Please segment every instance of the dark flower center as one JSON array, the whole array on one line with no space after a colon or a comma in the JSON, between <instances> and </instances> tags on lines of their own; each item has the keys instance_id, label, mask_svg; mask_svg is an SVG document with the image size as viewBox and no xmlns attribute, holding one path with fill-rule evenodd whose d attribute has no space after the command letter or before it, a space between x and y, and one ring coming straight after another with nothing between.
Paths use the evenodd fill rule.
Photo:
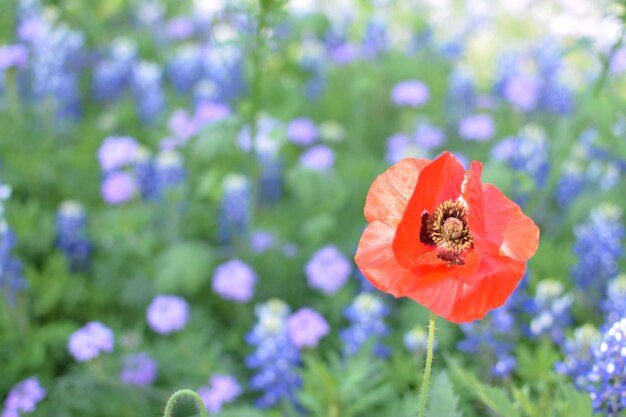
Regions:
<instances>
[{"instance_id":1,"label":"dark flower center","mask_svg":"<svg viewBox=\"0 0 626 417\"><path fill-rule=\"evenodd\" d=\"M455 265L465 265L464 255L467 250L473 247L473 239L469 230L467 220L468 211L463 203L459 201L448 200L439 205L431 215L425 211L422 215L422 223L420 233L420 241L425 244L435 246L437 251L437 256L441 259Z\"/></svg>"}]
</instances>

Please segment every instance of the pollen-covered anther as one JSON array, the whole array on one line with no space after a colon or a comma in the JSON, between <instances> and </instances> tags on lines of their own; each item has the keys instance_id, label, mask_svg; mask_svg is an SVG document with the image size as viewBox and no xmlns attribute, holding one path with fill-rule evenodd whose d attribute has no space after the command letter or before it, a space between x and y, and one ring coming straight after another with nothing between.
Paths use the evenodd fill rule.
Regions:
<instances>
[{"instance_id":1,"label":"pollen-covered anther","mask_svg":"<svg viewBox=\"0 0 626 417\"><path fill-rule=\"evenodd\" d=\"M425 228L420 235L428 237L421 239L423 243L432 244L437 247L437 253L438 257L453 264L460 265L464 264L463 256L466 251L473 247L473 239L470 233L467 222L467 208L462 202L458 201L448 200L438 206L436 210L427 219L423 218L422 228Z\"/></svg>"}]
</instances>

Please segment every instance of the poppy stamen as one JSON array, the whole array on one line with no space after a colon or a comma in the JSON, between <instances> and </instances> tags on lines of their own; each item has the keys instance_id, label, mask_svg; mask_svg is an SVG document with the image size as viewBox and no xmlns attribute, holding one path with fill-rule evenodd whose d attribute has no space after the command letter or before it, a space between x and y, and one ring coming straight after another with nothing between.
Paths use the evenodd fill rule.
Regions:
<instances>
[{"instance_id":1,"label":"poppy stamen","mask_svg":"<svg viewBox=\"0 0 626 417\"><path fill-rule=\"evenodd\" d=\"M422 228L420 232L420 239L423 243L435 246L437 247L437 256L441 259L456 265L464 265L464 255L467 250L473 247L473 239L470 233L467 221L467 208L462 202L458 201L448 200L439 205L430 217L427 213L422 216Z\"/></svg>"}]
</instances>

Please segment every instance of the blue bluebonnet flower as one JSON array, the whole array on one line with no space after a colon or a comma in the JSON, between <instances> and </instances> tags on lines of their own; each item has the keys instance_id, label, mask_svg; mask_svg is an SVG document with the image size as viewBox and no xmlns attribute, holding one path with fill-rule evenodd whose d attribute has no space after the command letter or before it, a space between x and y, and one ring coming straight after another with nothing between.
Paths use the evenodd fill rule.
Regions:
<instances>
[{"instance_id":1,"label":"blue bluebonnet flower","mask_svg":"<svg viewBox=\"0 0 626 417\"><path fill-rule=\"evenodd\" d=\"M261 169L259 181L259 186L258 199L260 203L267 204L271 204L278 200L282 194L284 178L284 162L280 153L282 145L286 139L286 130L284 124L274 119L264 116L259 118L258 127L253 143L250 133L249 127L245 126L240 132L238 136L238 144L243 151L251 152L254 144L254 150Z\"/></svg>"},{"instance_id":2,"label":"blue bluebonnet flower","mask_svg":"<svg viewBox=\"0 0 626 417\"><path fill-rule=\"evenodd\" d=\"M271 204L279 200L282 195L284 179L284 165L283 158L279 155L277 151L271 151L265 152L259 151L257 154L261 169L259 181L259 192L258 199L260 203L267 204Z\"/></svg>"},{"instance_id":3,"label":"blue bluebonnet flower","mask_svg":"<svg viewBox=\"0 0 626 417\"><path fill-rule=\"evenodd\" d=\"M222 102L231 102L237 98L244 92L246 87L245 82L243 58L241 49L231 42L227 44L209 46L204 49L203 58L204 71L206 76L212 81L216 89L214 98Z\"/></svg>"},{"instance_id":4,"label":"blue bluebonnet flower","mask_svg":"<svg viewBox=\"0 0 626 417\"><path fill-rule=\"evenodd\" d=\"M154 158L147 149L142 148L138 154L133 167L136 182L143 199L148 201L160 199L170 190L175 188L184 182L186 175L186 171L182 156L174 150L163 150Z\"/></svg>"},{"instance_id":5,"label":"blue bluebonnet flower","mask_svg":"<svg viewBox=\"0 0 626 417\"><path fill-rule=\"evenodd\" d=\"M593 364L588 375L588 383L586 387L591 397L595 412L602 413L609 417L617 417L626 407L626 355L626 317L613 324L604 334L601 343L592 348Z\"/></svg>"},{"instance_id":6,"label":"blue bluebonnet flower","mask_svg":"<svg viewBox=\"0 0 626 417\"><path fill-rule=\"evenodd\" d=\"M429 87L423 82L419 80L406 80L396 84L391 91L391 97L394 103L399 106L420 107L424 105L428 102L430 95Z\"/></svg>"},{"instance_id":7,"label":"blue bluebonnet flower","mask_svg":"<svg viewBox=\"0 0 626 417\"><path fill-rule=\"evenodd\" d=\"M239 259L232 259L220 265L215 269L212 282L213 291L221 296L222 298L240 303L248 302L252 299L257 280L257 275L251 267Z\"/></svg>"},{"instance_id":8,"label":"blue bluebonnet flower","mask_svg":"<svg viewBox=\"0 0 626 417\"><path fill-rule=\"evenodd\" d=\"M68 349L76 361L81 362L88 361L97 357L104 352L112 352L114 347L114 334L112 330L105 326L101 322L93 321L86 324L71 335L68 341Z\"/></svg>"},{"instance_id":9,"label":"blue bluebonnet flower","mask_svg":"<svg viewBox=\"0 0 626 417\"><path fill-rule=\"evenodd\" d=\"M13 386L6 397L2 411L0 414L1 417L20 417L24 412L29 414L35 411L37 404L43 400L46 396L46 389L42 387L37 377L31 377L21 381Z\"/></svg>"},{"instance_id":10,"label":"blue bluebonnet flower","mask_svg":"<svg viewBox=\"0 0 626 417\"><path fill-rule=\"evenodd\" d=\"M191 90L198 81L202 78L203 72L203 65L201 53L201 49L196 45L184 45L177 50L167 64L167 74L175 88L183 92Z\"/></svg>"},{"instance_id":11,"label":"blue bluebonnet flower","mask_svg":"<svg viewBox=\"0 0 626 417\"><path fill-rule=\"evenodd\" d=\"M567 161L563 167L561 176L557 183L555 193L555 198L558 205L562 208L567 208L584 189L586 185L586 180L585 173L580 164L575 161Z\"/></svg>"},{"instance_id":12,"label":"blue bluebonnet flower","mask_svg":"<svg viewBox=\"0 0 626 417\"><path fill-rule=\"evenodd\" d=\"M600 299L606 292L609 281L618 275L619 271L618 263L624 253L621 242L624 237L624 227L622 223L622 211L617 207L610 204L604 204L591 210L589 220L575 227L574 232L576 239L573 247L573 251L578 261L571 271L573 277L578 287L585 292L585 300L591 305L595 307Z\"/></svg>"},{"instance_id":13,"label":"blue bluebonnet flower","mask_svg":"<svg viewBox=\"0 0 626 417\"><path fill-rule=\"evenodd\" d=\"M26 288L27 282L23 273L23 265L14 255L13 250L17 242L14 234L6 221L4 214L4 204L11 194L11 188L0 181L0 289L10 304L14 304L17 293Z\"/></svg>"},{"instance_id":14,"label":"blue bluebonnet flower","mask_svg":"<svg viewBox=\"0 0 626 417\"><path fill-rule=\"evenodd\" d=\"M401 159L409 157L418 158L424 158L428 157L427 152L421 147L417 145L415 140L406 134L400 133L395 133L387 139L387 149L386 158L387 162L393 164L400 161Z\"/></svg>"},{"instance_id":15,"label":"blue bluebonnet flower","mask_svg":"<svg viewBox=\"0 0 626 417\"><path fill-rule=\"evenodd\" d=\"M368 22L361 44L361 55L366 58L370 59L374 59L388 48L389 44L386 24L381 20L375 19Z\"/></svg>"},{"instance_id":16,"label":"blue bluebonnet flower","mask_svg":"<svg viewBox=\"0 0 626 417\"><path fill-rule=\"evenodd\" d=\"M111 44L104 58L97 62L94 66L92 74L92 90L96 100L109 101L119 98L122 94L130 85L130 80L132 68L135 62L138 58L138 46L134 41L128 38L117 38Z\"/></svg>"},{"instance_id":17,"label":"blue bluebonnet flower","mask_svg":"<svg viewBox=\"0 0 626 417\"><path fill-rule=\"evenodd\" d=\"M446 107L450 116L451 120L458 120L469 111L473 111L477 101L477 95L475 82L470 74L459 70L456 70L451 73L448 85L449 85L446 97Z\"/></svg>"},{"instance_id":18,"label":"blue bluebonnet flower","mask_svg":"<svg viewBox=\"0 0 626 417\"><path fill-rule=\"evenodd\" d=\"M626 70L626 47L621 47L613 54L612 59L610 65L610 69L613 74L623 74Z\"/></svg>"},{"instance_id":19,"label":"blue bluebonnet flower","mask_svg":"<svg viewBox=\"0 0 626 417\"><path fill-rule=\"evenodd\" d=\"M317 145L310 148L300 156L300 164L304 167L319 171L326 172L332 169L335 161L335 153L328 145Z\"/></svg>"},{"instance_id":20,"label":"blue bluebonnet flower","mask_svg":"<svg viewBox=\"0 0 626 417\"><path fill-rule=\"evenodd\" d=\"M220 241L227 243L232 242L234 238L240 237L246 234L249 228L250 216L251 193L249 181L246 177L240 174L231 174L226 176L223 182L223 188L218 221L219 227L219 235Z\"/></svg>"},{"instance_id":21,"label":"blue bluebonnet flower","mask_svg":"<svg viewBox=\"0 0 626 417\"><path fill-rule=\"evenodd\" d=\"M404 345L409 352L416 354L420 354L426 350L428 346L428 337L427 328L421 325L416 325L411 329L404 334L403 341ZM437 341L435 340L434 350L437 348Z\"/></svg>"},{"instance_id":22,"label":"blue bluebonnet flower","mask_svg":"<svg viewBox=\"0 0 626 417\"><path fill-rule=\"evenodd\" d=\"M264 408L271 407L283 399L296 403L296 398L295 394L301 382L294 369L299 365L300 357L299 351L290 340L287 333L287 320L290 310L286 303L278 299L272 299L256 307L256 313L258 320L252 330L246 337L246 341L251 345L256 347L255 351L246 358L246 363L249 368L257 371L250 381L250 386L253 390L262 391L262 396L256 400L257 406Z\"/></svg>"},{"instance_id":23,"label":"blue bluebonnet flower","mask_svg":"<svg viewBox=\"0 0 626 417\"><path fill-rule=\"evenodd\" d=\"M378 356L386 356L390 353L388 349L383 343L383 339L390 332L384 320L389 313L389 309L380 297L369 292L363 292L356 296L350 305L345 309L344 314L350 323L350 326L340 331L340 336L343 342L343 351L346 356L353 356L360 352L364 345L370 343L374 354Z\"/></svg>"},{"instance_id":24,"label":"blue bluebonnet flower","mask_svg":"<svg viewBox=\"0 0 626 417\"><path fill-rule=\"evenodd\" d=\"M324 44L315 37L311 36L305 36L299 44L297 60L300 68L308 74L308 79L304 82L303 91L306 97L311 100L316 100L321 95L326 84L327 74L327 55L324 49Z\"/></svg>"},{"instance_id":25,"label":"blue bluebonnet flower","mask_svg":"<svg viewBox=\"0 0 626 417\"><path fill-rule=\"evenodd\" d=\"M570 311L573 300L572 295L565 293L563 285L556 280L546 279L537 284L535 296L525 306L525 310L532 316L529 326L529 333L531 337L538 338L544 335L548 335L552 341L558 344L564 340L564 331L571 323L572 319Z\"/></svg>"},{"instance_id":26,"label":"blue bluebonnet flower","mask_svg":"<svg viewBox=\"0 0 626 417\"><path fill-rule=\"evenodd\" d=\"M477 141L481 142L488 141L495 135L495 125L492 117L488 114L474 114L465 117L459 122L458 133L464 140Z\"/></svg>"},{"instance_id":27,"label":"blue bluebonnet flower","mask_svg":"<svg viewBox=\"0 0 626 417\"><path fill-rule=\"evenodd\" d=\"M60 250L64 252L72 271L80 271L88 268L93 247L87 233L87 219L84 207L79 203L75 201L65 201L60 206L57 212L56 225L57 223L57 244Z\"/></svg>"},{"instance_id":28,"label":"blue bluebonnet flower","mask_svg":"<svg viewBox=\"0 0 626 417\"><path fill-rule=\"evenodd\" d=\"M131 74L131 88L136 105L138 114L140 118L143 122L148 124L153 123L165 108L165 98L162 85L162 71L158 64L144 61L141 61L134 65Z\"/></svg>"},{"instance_id":29,"label":"blue bluebonnet flower","mask_svg":"<svg viewBox=\"0 0 626 417\"><path fill-rule=\"evenodd\" d=\"M148 201L157 200L160 196L160 191L157 176L155 159L147 148L141 147L137 153L137 155L134 159L133 168L134 180L143 200Z\"/></svg>"},{"instance_id":30,"label":"blue bluebonnet flower","mask_svg":"<svg viewBox=\"0 0 626 417\"><path fill-rule=\"evenodd\" d=\"M545 185L549 170L548 141L545 131L541 127L534 125L525 125L516 136L506 138L495 147L492 151L492 155L494 159L507 162L513 170L530 176L534 181L536 187L541 188Z\"/></svg>"},{"instance_id":31,"label":"blue bluebonnet flower","mask_svg":"<svg viewBox=\"0 0 626 417\"><path fill-rule=\"evenodd\" d=\"M157 378L158 366L158 362L145 352L138 352L126 355L122 359L122 369L120 373L119 378L122 383L130 385L143 386L152 385Z\"/></svg>"},{"instance_id":32,"label":"blue bluebonnet flower","mask_svg":"<svg viewBox=\"0 0 626 417\"><path fill-rule=\"evenodd\" d=\"M323 316L313 309L304 306L289 316L287 320L287 334L291 342L296 348L300 349L304 347L316 347L321 339L329 334L330 328Z\"/></svg>"},{"instance_id":33,"label":"blue bluebonnet flower","mask_svg":"<svg viewBox=\"0 0 626 417\"><path fill-rule=\"evenodd\" d=\"M165 335L182 330L186 325L189 318L189 304L181 297L173 295L156 295L146 310L147 323L151 329L160 334Z\"/></svg>"},{"instance_id":34,"label":"blue bluebonnet flower","mask_svg":"<svg viewBox=\"0 0 626 417\"><path fill-rule=\"evenodd\" d=\"M606 297L602 302L601 307L605 315L607 323L613 323L626 316L626 274L622 274L609 281Z\"/></svg>"},{"instance_id":35,"label":"blue bluebonnet flower","mask_svg":"<svg viewBox=\"0 0 626 417\"><path fill-rule=\"evenodd\" d=\"M592 347L598 344L601 339L601 334L592 324L586 324L574 330L573 338L566 339L562 346L564 357L563 361L557 362L554 367L557 372L571 377L574 383L579 389L583 389L588 381L588 374L591 368L592 358Z\"/></svg>"},{"instance_id":36,"label":"blue bluebonnet flower","mask_svg":"<svg viewBox=\"0 0 626 417\"><path fill-rule=\"evenodd\" d=\"M27 74L29 92L33 99L37 101L44 100L52 105L60 121L75 118L79 116L81 108L79 86L79 81L82 70L81 58L85 41L83 33L69 29L66 24L55 24L42 14L21 23L18 29L19 35L28 47L30 59Z\"/></svg>"},{"instance_id":37,"label":"blue bluebonnet flower","mask_svg":"<svg viewBox=\"0 0 626 417\"><path fill-rule=\"evenodd\" d=\"M519 110L523 112L528 112L541 110L559 113L567 113L573 109L573 96L571 90L561 81L561 53L555 42L546 40L537 43L539 47L533 51L527 51L520 54L510 53L502 56L495 86L496 92Z\"/></svg>"},{"instance_id":38,"label":"blue bluebonnet flower","mask_svg":"<svg viewBox=\"0 0 626 417\"><path fill-rule=\"evenodd\" d=\"M481 321L465 323L460 326L465 336L457 345L458 349L462 351L480 355L487 358L491 365L490 371L492 375L501 378L508 377L517 365L514 353L515 344L519 337L521 324L517 313L525 297L524 288L518 288L504 306L494 310Z\"/></svg>"},{"instance_id":39,"label":"blue bluebonnet flower","mask_svg":"<svg viewBox=\"0 0 626 417\"><path fill-rule=\"evenodd\" d=\"M205 408L212 414L219 413L225 404L234 402L236 398L242 394L243 390L235 378L230 375L216 374L212 376L208 386L202 386L197 391L203 401Z\"/></svg>"},{"instance_id":40,"label":"blue bluebonnet flower","mask_svg":"<svg viewBox=\"0 0 626 417\"><path fill-rule=\"evenodd\" d=\"M305 270L308 282L310 287L320 290L327 294L333 294L340 290L346 283L352 271L352 265L346 256L342 253L333 245L328 245L315 252L305 266Z\"/></svg>"}]
</instances>

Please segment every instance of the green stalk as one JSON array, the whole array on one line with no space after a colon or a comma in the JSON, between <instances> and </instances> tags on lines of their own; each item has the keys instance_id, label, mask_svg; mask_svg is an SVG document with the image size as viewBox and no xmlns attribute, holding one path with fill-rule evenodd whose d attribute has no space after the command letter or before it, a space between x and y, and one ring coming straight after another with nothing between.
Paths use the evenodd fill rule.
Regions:
<instances>
[{"instance_id":1,"label":"green stalk","mask_svg":"<svg viewBox=\"0 0 626 417\"><path fill-rule=\"evenodd\" d=\"M428 389L433 357L433 353L435 337L435 314L431 311L429 327L427 354L420 395L420 399L418 417L424 417L426 410L428 393Z\"/></svg>"},{"instance_id":2,"label":"green stalk","mask_svg":"<svg viewBox=\"0 0 626 417\"><path fill-rule=\"evenodd\" d=\"M258 132L258 115L261 108L262 96L262 83L263 73L262 62L264 47L263 33L267 25L268 11L269 6L267 0L259 0L259 11L255 33L251 51L251 64L252 68L250 106L247 119L247 123L249 127L250 137L249 166L249 177L251 184L252 190L250 214L252 223L254 220L257 196L257 185L259 174L259 168L256 153L256 136Z\"/></svg>"},{"instance_id":3,"label":"green stalk","mask_svg":"<svg viewBox=\"0 0 626 417\"><path fill-rule=\"evenodd\" d=\"M187 396L194 399L199 409L201 417L208 417L204 404L201 397L194 391L189 389L182 389L173 393L169 399L166 405L164 413L164 417L172 417L173 410L175 406L177 400L181 397Z\"/></svg>"}]
</instances>

